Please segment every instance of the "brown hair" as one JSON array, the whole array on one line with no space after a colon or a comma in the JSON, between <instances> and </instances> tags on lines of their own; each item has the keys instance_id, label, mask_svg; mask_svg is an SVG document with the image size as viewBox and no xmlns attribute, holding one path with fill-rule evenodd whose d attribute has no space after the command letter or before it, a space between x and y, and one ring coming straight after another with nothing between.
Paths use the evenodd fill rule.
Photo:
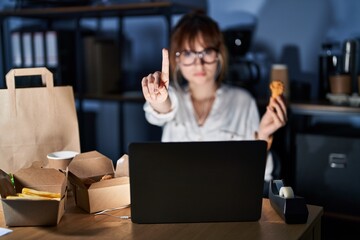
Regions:
<instances>
[{"instance_id":1,"label":"brown hair","mask_svg":"<svg viewBox=\"0 0 360 240\"><path fill-rule=\"evenodd\" d=\"M170 49L169 55L170 61L171 72L173 73L174 80L177 81L178 69L176 59L176 52L184 50L183 48L186 42L188 43L191 49L194 50L194 46L196 41L201 34L204 42L205 48L213 48L218 50L219 54L219 64L218 75L216 78L216 82L218 86L219 86L225 75L226 70L227 66L227 53L222 34L217 23L209 17L202 13L196 12L184 15L179 21L173 30L171 38Z\"/></svg>"}]
</instances>

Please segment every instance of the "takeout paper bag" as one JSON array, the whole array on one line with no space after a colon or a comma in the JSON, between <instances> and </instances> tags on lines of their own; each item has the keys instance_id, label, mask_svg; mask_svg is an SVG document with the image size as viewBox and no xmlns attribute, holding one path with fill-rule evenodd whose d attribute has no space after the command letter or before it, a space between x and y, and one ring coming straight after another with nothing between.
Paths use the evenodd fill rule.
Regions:
<instances>
[{"instance_id":1,"label":"takeout paper bag","mask_svg":"<svg viewBox=\"0 0 360 240\"><path fill-rule=\"evenodd\" d=\"M0 164L0 168L7 172L14 172L20 169L32 166L46 166L48 161L46 155L51 152L63 150L68 150L80 152L80 145L78 125L74 99L73 91L71 86L54 86L53 77L51 72L45 68L25 68L10 70L6 76L6 81L7 89L0 89L0 153L1 159ZM22 88L15 88L15 76L32 76L34 75L41 75L42 80L44 87Z\"/></svg>"}]
</instances>

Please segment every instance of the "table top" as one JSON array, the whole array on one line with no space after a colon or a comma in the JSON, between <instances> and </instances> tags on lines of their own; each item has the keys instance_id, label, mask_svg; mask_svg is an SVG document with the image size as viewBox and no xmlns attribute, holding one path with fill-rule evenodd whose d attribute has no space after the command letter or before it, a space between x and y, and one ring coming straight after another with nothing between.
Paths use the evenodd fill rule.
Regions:
<instances>
[{"instance_id":1,"label":"table top","mask_svg":"<svg viewBox=\"0 0 360 240\"><path fill-rule=\"evenodd\" d=\"M75 206L73 198L70 197L67 203L66 212L57 226L39 227L12 227L13 232L2 237L1 240L10 239L97 239L157 239L218 239L273 239L280 240L299 239L321 221L321 217L323 213L323 208L318 206L308 205L309 215L308 220L306 224L286 224L276 212L272 208L268 199L263 199L263 206L261 219L257 222L230 222L208 223L150 224L133 224L130 219L120 219L119 216L126 216L130 215L130 208L126 208L109 212L110 215L96 215L87 213ZM0 205L0 227L7 228L4 221L2 206Z\"/></svg>"}]
</instances>

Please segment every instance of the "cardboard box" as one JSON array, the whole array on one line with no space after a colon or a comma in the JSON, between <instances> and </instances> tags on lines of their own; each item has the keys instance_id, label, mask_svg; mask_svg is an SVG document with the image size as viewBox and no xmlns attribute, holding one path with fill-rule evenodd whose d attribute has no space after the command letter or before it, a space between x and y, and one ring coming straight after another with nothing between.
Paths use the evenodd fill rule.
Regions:
<instances>
[{"instance_id":1,"label":"cardboard box","mask_svg":"<svg viewBox=\"0 0 360 240\"><path fill-rule=\"evenodd\" d=\"M71 162L68 167L68 177L73 187L75 197L76 205L87 212L92 213L104 210L122 207L130 205L130 192L129 177L125 176L113 177L118 176L115 172L112 160L96 151L90 151L92 152L83 153L76 156ZM100 181L103 176L110 175L114 178ZM117 166L117 171L121 171Z\"/></svg>"},{"instance_id":2,"label":"cardboard box","mask_svg":"<svg viewBox=\"0 0 360 240\"><path fill-rule=\"evenodd\" d=\"M36 168L32 167L30 168L22 169L13 174L14 178L15 188L13 186L9 175L0 169L0 191L6 226L29 226L50 225L54 225L58 224L65 211L65 203L67 195L67 178L65 174L55 169L41 168ZM23 187L31 188L36 190L61 193L61 201L53 200L34 200L6 199L6 196L11 195L16 195L16 193L21 193Z\"/></svg>"}]
</instances>

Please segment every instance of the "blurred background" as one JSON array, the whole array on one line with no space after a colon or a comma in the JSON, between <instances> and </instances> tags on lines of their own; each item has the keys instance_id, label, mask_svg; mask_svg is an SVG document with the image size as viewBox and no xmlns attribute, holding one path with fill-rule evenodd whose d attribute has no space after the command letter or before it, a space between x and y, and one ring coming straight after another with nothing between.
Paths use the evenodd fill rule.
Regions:
<instances>
[{"instance_id":1,"label":"blurred background","mask_svg":"<svg viewBox=\"0 0 360 240\"><path fill-rule=\"evenodd\" d=\"M226 82L248 89L258 102L260 114L264 111L269 95L269 85L273 66L286 66L289 86L289 121L286 127L276 133L272 151L280 167L277 177L289 180L297 192L311 203L324 206L326 211L324 239L353 239L359 236L360 209L359 205L360 163L360 112L359 85L358 78L360 71L360 0L249 0L153 1L149 0L1 0L0 5L1 82L0 88L5 88L4 76L11 68L45 66L53 72L56 85L73 85L75 93L80 127L81 151L97 150L115 161L127 152L128 143L136 141L160 141L161 128L152 126L146 122L142 108L144 103L140 84L142 77L161 69L161 48L168 47L170 30L184 13L200 8L217 21L224 35L229 52L230 64ZM329 80L332 75L347 75L350 79L350 90L344 94L331 94ZM160 7L126 10L116 7L122 4L147 4L157 2L174 2L186 7ZM36 84L38 80L28 79L18 84L24 86ZM69 6L75 13L62 9ZM83 11L81 7L92 6ZM51 11L56 7L60 12Z\"/></svg>"},{"instance_id":2,"label":"blurred background","mask_svg":"<svg viewBox=\"0 0 360 240\"><path fill-rule=\"evenodd\" d=\"M257 99L266 99L269 93L268 86L272 64L283 64L287 66L292 90L291 99L296 100L304 100L324 98L321 94L319 74L321 70L319 62L322 56L331 54L338 56L342 55L345 40L356 40L360 38L360 2L356 0L319 0L315 1L259 0L248 1L244 0L210 0L206 1L198 1L197 5L202 7L217 21L227 37L231 63L227 81L248 88ZM118 38L119 20L115 17L91 17L81 19L80 23L83 33L84 55L82 60L85 66L82 75L89 81L85 90L93 95L102 95L109 93L118 93L139 97L141 78L149 73L161 69L161 49L168 46L168 23L162 15L141 16L141 13L134 16L123 17L121 21L122 35L122 46L117 45L113 36ZM94 99L89 99L83 102L89 118L93 115L94 119L86 122L97 126L93 137L82 147L85 149L96 148L115 159L125 151L129 141L155 139L159 137L159 131L148 126L143 122L142 101L123 104L126 124L122 131L130 131L124 134L123 143L119 143L118 116L118 104L113 101L98 101ZM1 54L6 62L0 65L3 76L11 67L32 66L25 58L21 63L21 57L9 49L17 43L16 33L47 31L48 39L57 38L59 50L59 62L48 63L50 69L58 64L61 69L54 72L56 81L60 84L73 84L76 90L76 74L82 69L76 68L75 57L76 49L72 39L74 23L68 20L51 23L51 29L58 30L56 38L48 29L49 24L34 19L13 17L4 21L2 34L10 31L12 38L4 38L5 48ZM28 1L5 0L0 3L0 9L7 9L24 7L35 8L39 6L74 5L104 5L126 3L151 2L142 0L124 1L118 0L110 1ZM103 48L100 72L104 71L100 77L109 79L108 84L98 85L94 84L93 75L87 66L100 65L88 60L95 43ZM181 14L172 14L170 24L175 25ZM233 44L237 38L243 41L239 45ZM112 130L102 128L102 126L113 126ZM62 61L60 54L65 55ZM143 130L137 126L144 126ZM26 33L21 36L26 38Z\"/></svg>"}]
</instances>

